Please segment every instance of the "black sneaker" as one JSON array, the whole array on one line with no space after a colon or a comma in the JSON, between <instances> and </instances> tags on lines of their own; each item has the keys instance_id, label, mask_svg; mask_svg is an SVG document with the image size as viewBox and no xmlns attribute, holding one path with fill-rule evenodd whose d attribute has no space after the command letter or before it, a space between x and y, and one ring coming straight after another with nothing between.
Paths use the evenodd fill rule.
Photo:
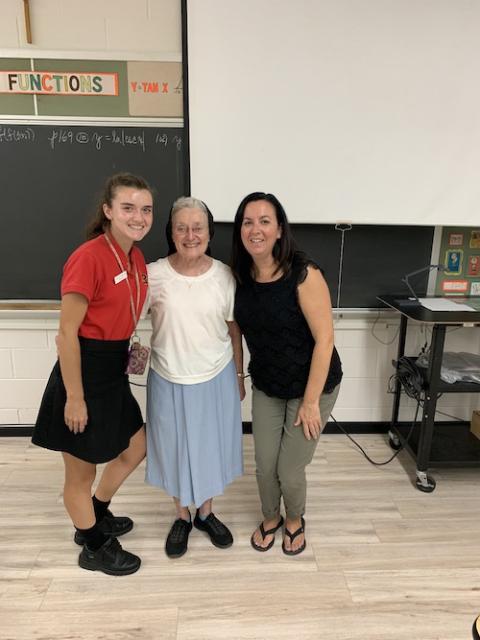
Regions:
<instances>
[{"instance_id":1,"label":"black sneaker","mask_svg":"<svg viewBox=\"0 0 480 640\"><path fill-rule=\"evenodd\" d=\"M175 520L166 539L165 548L166 555L171 558L177 558L183 556L187 550L188 540L189 535L192 529L192 522L180 518Z\"/></svg>"},{"instance_id":2,"label":"black sneaker","mask_svg":"<svg viewBox=\"0 0 480 640\"><path fill-rule=\"evenodd\" d=\"M120 544L116 538L111 537L96 551L92 551L85 545L79 556L78 562L79 566L85 569L93 571L101 571L106 574L115 576L128 575L136 572L139 568L141 564L141 559L137 556L127 551L123 550Z\"/></svg>"},{"instance_id":3,"label":"black sneaker","mask_svg":"<svg viewBox=\"0 0 480 640\"><path fill-rule=\"evenodd\" d=\"M196 514L194 521L194 526L198 529L206 532L214 545L220 548L225 548L230 547L233 543L233 536L227 527L211 512L204 520L200 519L198 508Z\"/></svg>"},{"instance_id":4,"label":"black sneaker","mask_svg":"<svg viewBox=\"0 0 480 640\"><path fill-rule=\"evenodd\" d=\"M133 520L125 516L119 517L112 514L110 510L107 510L105 516L98 524L101 531L107 536L119 537L131 531L134 525ZM77 530L74 535L74 542L82 547L85 543L84 534Z\"/></svg>"}]
</instances>

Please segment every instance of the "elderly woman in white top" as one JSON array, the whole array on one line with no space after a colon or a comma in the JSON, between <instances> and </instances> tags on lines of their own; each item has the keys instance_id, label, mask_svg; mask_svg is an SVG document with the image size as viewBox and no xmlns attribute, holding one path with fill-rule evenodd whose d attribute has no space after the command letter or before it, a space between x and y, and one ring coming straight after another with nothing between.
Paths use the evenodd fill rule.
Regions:
<instances>
[{"instance_id":1,"label":"elderly woman in white top","mask_svg":"<svg viewBox=\"0 0 480 640\"><path fill-rule=\"evenodd\" d=\"M209 242L213 234L213 217L203 202L190 197L181 197L173 204L166 230L169 252L168 256L148 265L149 295L145 308L150 308L153 329L151 363L147 387L147 483L163 488L173 498L176 509L176 518L166 539L165 553L173 559L186 553L189 534L192 528L189 505L194 503L197 509L193 525L208 534L215 547L226 548L234 542L231 532L212 512L212 497L223 493L226 486L243 472L242 456L240 400L245 396L243 374L241 336L233 317L235 283L229 267L209 256Z\"/></svg>"}]
</instances>

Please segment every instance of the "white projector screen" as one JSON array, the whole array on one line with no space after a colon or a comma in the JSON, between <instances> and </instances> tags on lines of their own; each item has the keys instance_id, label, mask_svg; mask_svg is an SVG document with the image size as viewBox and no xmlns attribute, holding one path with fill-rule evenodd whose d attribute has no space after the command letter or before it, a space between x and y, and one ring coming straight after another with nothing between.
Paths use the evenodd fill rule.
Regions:
<instances>
[{"instance_id":1,"label":"white projector screen","mask_svg":"<svg viewBox=\"0 0 480 640\"><path fill-rule=\"evenodd\" d=\"M187 2L191 192L208 203L216 220L231 221L242 196L257 190L273 192L283 203L291 222L439 225L480 225L480 1L467 0L191 0Z\"/></svg>"}]
</instances>

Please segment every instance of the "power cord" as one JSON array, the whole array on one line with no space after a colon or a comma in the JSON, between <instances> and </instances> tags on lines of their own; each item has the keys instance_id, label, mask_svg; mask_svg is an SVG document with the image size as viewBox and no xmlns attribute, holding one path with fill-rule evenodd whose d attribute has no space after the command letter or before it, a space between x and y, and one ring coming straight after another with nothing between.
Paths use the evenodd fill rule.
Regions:
<instances>
[{"instance_id":1,"label":"power cord","mask_svg":"<svg viewBox=\"0 0 480 640\"><path fill-rule=\"evenodd\" d=\"M370 463L376 466L383 466L388 464L395 459L406 446L412 434L417 421L418 414L420 406L420 402L418 400L415 415L406 438L401 445L392 455L389 459L381 462L373 460L366 452L359 443L355 441L339 422L335 419L333 415L330 416L339 429L340 429L359 450Z\"/></svg>"},{"instance_id":2,"label":"power cord","mask_svg":"<svg viewBox=\"0 0 480 640\"><path fill-rule=\"evenodd\" d=\"M419 369L413 361L403 355L397 362L393 361L396 371L390 378L388 384L388 391L393 394L395 384L398 379L406 395L416 400L417 403L414 417L406 437L390 458L381 462L373 460L357 442L347 432L335 418L331 416L337 426L361 452L370 463L376 466L383 466L389 463L398 456L401 451L405 448L412 434L416 424L420 407L423 407L424 398L423 387L423 378ZM422 350L426 349L426 344Z\"/></svg>"},{"instance_id":3,"label":"power cord","mask_svg":"<svg viewBox=\"0 0 480 640\"><path fill-rule=\"evenodd\" d=\"M388 392L393 394L396 381L398 380L407 396L414 399L418 402L422 400L423 388L423 378L420 369L412 360L405 356L402 356L397 362L392 361L393 366L396 367L395 373L390 376L388 384Z\"/></svg>"},{"instance_id":4,"label":"power cord","mask_svg":"<svg viewBox=\"0 0 480 640\"><path fill-rule=\"evenodd\" d=\"M385 341L381 339L377 334L376 336L375 329L377 324L380 318L381 313L379 309L375 318L372 326L370 332L373 338L380 343L387 346L392 344L397 339L400 328L399 324L397 328L393 337L389 340Z\"/></svg>"}]
</instances>

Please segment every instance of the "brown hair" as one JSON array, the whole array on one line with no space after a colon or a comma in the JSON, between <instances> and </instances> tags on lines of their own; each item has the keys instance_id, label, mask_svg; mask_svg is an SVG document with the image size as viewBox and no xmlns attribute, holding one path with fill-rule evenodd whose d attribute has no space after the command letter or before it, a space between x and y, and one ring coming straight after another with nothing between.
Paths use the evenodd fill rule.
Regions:
<instances>
[{"instance_id":1,"label":"brown hair","mask_svg":"<svg viewBox=\"0 0 480 640\"><path fill-rule=\"evenodd\" d=\"M141 190L148 190L153 197L153 191L144 178L128 173L121 173L111 176L105 183L102 194L98 202L95 214L86 227L86 236L88 241L104 233L110 226L110 221L105 215L103 208L105 204L110 207L118 189L122 187L129 187Z\"/></svg>"},{"instance_id":2,"label":"brown hair","mask_svg":"<svg viewBox=\"0 0 480 640\"><path fill-rule=\"evenodd\" d=\"M245 197L241 202L236 213L234 220L232 239L232 250L230 264L233 273L237 281L241 284L249 279L253 261L243 244L241 237L241 230L246 207L250 202L265 201L271 204L275 211L277 222L282 231L280 238L276 240L272 253L277 265L273 274L280 273L288 275L292 267L294 256L297 249L285 211L281 203L273 194L261 192L253 192Z\"/></svg>"}]
</instances>

